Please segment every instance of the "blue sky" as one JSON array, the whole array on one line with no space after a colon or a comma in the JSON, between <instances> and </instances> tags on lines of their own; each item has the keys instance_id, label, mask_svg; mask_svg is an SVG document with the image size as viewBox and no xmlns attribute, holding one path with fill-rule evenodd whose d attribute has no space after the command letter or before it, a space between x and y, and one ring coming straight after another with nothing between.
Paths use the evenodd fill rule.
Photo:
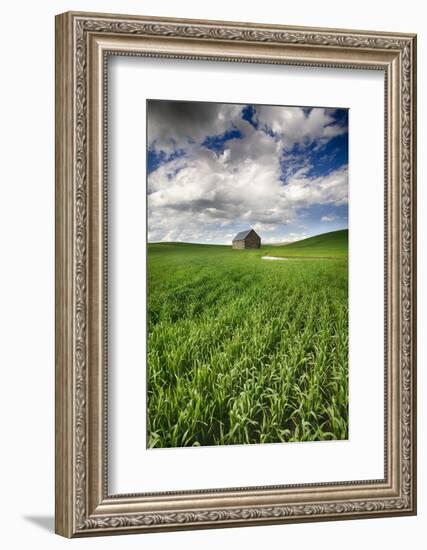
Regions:
<instances>
[{"instance_id":1,"label":"blue sky","mask_svg":"<svg viewBox=\"0 0 427 550\"><path fill-rule=\"evenodd\" d=\"M348 227L348 109L343 109L166 101L148 100L147 105L147 141L148 241L167 241L197 242L229 244L236 232L253 227L265 242L287 242L326 232Z\"/></svg>"}]
</instances>

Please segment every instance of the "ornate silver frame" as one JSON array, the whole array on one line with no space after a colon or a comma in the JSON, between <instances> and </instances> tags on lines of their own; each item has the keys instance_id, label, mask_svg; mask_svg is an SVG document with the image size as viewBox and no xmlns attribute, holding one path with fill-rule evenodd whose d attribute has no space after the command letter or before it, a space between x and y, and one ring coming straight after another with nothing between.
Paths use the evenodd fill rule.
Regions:
<instances>
[{"instance_id":1,"label":"ornate silver frame","mask_svg":"<svg viewBox=\"0 0 427 550\"><path fill-rule=\"evenodd\" d=\"M410 34L339 30L83 13L66 13L56 17L56 512L56 532L66 537L310 521L407 515L416 514L416 330L416 230L415 205L416 148L415 135L416 103L416 36ZM386 249L386 376L385 477L381 480L225 490L123 495L108 495L106 473L106 386L105 185L106 56L111 55L133 55L237 62L294 64L303 66L361 68L385 71Z\"/></svg>"}]
</instances>

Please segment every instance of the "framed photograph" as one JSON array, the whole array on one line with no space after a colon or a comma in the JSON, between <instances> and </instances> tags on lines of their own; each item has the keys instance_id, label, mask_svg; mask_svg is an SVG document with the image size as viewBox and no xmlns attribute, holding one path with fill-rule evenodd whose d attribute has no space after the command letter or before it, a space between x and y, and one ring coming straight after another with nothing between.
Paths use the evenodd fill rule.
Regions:
<instances>
[{"instance_id":1,"label":"framed photograph","mask_svg":"<svg viewBox=\"0 0 427 550\"><path fill-rule=\"evenodd\" d=\"M415 155L416 83L416 36L409 34L325 29L68 12L56 17L56 533L69 537L407 515L416 514L416 308Z\"/></svg>"}]
</instances>

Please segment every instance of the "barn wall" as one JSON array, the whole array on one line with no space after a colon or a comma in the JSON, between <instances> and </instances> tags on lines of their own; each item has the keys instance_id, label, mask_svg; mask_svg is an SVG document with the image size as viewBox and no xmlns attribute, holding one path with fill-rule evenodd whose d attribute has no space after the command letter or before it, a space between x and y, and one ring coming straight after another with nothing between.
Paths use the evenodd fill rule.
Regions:
<instances>
[{"instance_id":1,"label":"barn wall","mask_svg":"<svg viewBox=\"0 0 427 550\"><path fill-rule=\"evenodd\" d=\"M232 248L235 249L259 249L261 245L261 239L255 234L249 234L244 240L234 241L232 244Z\"/></svg>"},{"instance_id":2,"label":"barn wall","mask_svg":"<svg viewBox=\"0 0 427 550\"><path fill-rule=\"evenodd\" d=\"M245 248L249 248L256 249L260 248L261 241L259 237L252 233L246 237L245 242Z\"/></svg>"}]
</instances>

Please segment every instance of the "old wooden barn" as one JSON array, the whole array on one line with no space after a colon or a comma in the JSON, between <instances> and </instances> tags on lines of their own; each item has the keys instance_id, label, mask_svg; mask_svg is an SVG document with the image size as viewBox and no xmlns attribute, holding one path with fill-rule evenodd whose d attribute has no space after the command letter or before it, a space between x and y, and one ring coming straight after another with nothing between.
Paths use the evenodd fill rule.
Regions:
<instances>
[{"instance_id":1,"label":"old wooden barn","mask_svg":"<svg viewBox=\"0 0 427 550\"><path fill-rule=\"evenodd\" d=\"M233 238L232 243L232 249L259 249L261 245L261 239L259 235L252 229L248 229L248 230L240 232Z\"/></svg>"}]
</instances>

